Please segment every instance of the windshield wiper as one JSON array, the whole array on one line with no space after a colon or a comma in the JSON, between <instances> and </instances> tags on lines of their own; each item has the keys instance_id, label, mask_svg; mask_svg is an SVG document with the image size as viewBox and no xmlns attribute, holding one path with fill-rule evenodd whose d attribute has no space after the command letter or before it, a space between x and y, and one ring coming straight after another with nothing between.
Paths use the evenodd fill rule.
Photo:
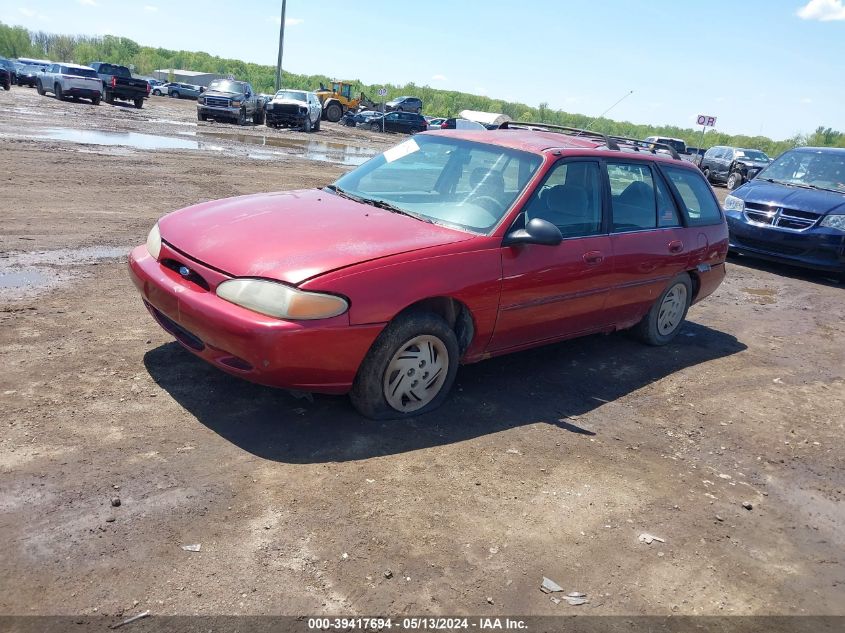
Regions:
<instances>
[{"instance_id":1,"label":"windshield wiper","mask_svg":"<svg viewBox=\"0 0 845 633\"><path fill-rule=\"evenodd\" d=\"M769 178L762 178L762 180L767 182L800 188L807 189L813 189L817 187L815 187L807 184L787 181Z\"/></svg>"},{"instance_id":2,"label":"windshield wiper","mask_svg":"<svg viewBox=\"0 0 845 633\"><path fill-rule=\"evenodd\" d=\"M351 194L340 188L332 184L325 187L325 188L341 196L360 203L366 204L395 213L405 215L427 223L435 223L434 221L418 215L394 205L384 200L367 198Z\"/></svg>"}]
</instances>

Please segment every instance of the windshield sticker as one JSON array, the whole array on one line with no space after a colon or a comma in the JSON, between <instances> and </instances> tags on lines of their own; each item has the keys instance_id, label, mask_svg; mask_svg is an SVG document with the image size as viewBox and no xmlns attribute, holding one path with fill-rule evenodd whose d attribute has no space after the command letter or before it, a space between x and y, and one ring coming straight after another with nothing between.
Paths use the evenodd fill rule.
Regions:
<instances>
[{"instance_id":1,"label":"windshield sticker","mask_svg":"<svg viewBox=\"0 0 845 633\"><path fill-rule=\"evenodd\" d=\"M383 156L388 164L398 159L416 152L420 149L415 140L410 139L384 152Z\"/></svg>"}]
</instances>

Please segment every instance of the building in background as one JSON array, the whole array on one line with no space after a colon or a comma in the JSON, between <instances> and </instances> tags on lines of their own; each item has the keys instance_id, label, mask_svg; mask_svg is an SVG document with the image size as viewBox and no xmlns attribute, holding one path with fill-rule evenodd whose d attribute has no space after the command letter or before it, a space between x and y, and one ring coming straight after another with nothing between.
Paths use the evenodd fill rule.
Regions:
<instances>
[{"instance_id":1,"label":"building in background","mask_svg":"<svg viewBox=\"0 0 845 633\"><path fill-rule=\"evenodd\" d=\"M213 81L222 78L226 76L217 74L175 69L160 69L152 72L152 77L165 82L172 81L180 83L184 83L206 87Z\"/></svg>"}]
</instances>

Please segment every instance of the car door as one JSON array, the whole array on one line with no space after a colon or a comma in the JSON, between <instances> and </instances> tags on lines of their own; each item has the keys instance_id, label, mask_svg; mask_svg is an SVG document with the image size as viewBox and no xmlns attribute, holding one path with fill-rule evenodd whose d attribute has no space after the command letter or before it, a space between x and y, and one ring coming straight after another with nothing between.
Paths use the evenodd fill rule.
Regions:
<instances>
[{"instance_id":1,"label":"car door","mask_svg":"<svg viewBox=\"0 0 845 633\"><path fill-rule=\"evenodd\" d=\"M385 116L384 121L385 121L384 126L385 131L397 132L401 131L401 124L398 112L390 112Z\"/></svg>"},{"instance_id":2,"label":"car door","mask_svg":"<svg viewBox=\"0 0 845 633\"><path fill-rule=\"evenodd\" d=\"M520 228L534 218L544 219L556 225L564 238L558 246L528 245L502 246L501 251L503 275L499 313L492 339L488 347L489 351L502 351L575 336L601 329L608 324L604 309L612 278L613 262L610 238L607 229L600 161L575 158L560 160L552 167L525 205L512 230Z\"/></svg>"},{"instance_id":3,"label":"car door","mask_svg":"<svg viewBox=\"0 0 845 633\"><path fill-rule=\"evenodd\" d=\"M723 182L727 180L728 167L731 161L733 152L731 148L723 148L718 155L716 176L718 180Z\"/></svg>"},{"instance_id":4,"label":"car door","mask_svg":"<svg viewBox=\"0 0 845 633\"><path fill-rule=\"evenodd\" d=\"M668 184L654 165L646 161L613 160L605 163L611 210L610 237L614 263L610 292L607 303L608 316L617 327L625 328L638 322L664 290L669 280L686 269L691 250L694 246L686 236L677 202Z\"/></svg>"}]
</instances>

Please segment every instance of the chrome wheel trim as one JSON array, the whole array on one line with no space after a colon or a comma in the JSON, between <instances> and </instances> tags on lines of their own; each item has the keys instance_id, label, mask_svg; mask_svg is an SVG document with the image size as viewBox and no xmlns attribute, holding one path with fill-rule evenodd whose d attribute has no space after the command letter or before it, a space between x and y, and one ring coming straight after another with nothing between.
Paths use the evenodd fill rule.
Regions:
<instances>
[{"instance_id":1,"label":"chrome wheel trim","mask_svg":"<svg viewBox=\"0 0 845 633\"><path fill-rule=\"evenodd\" d=\"M657 320L657 327L659 334L665 336L671 334L681 323L686 305L687 295L687 289L684 284L678 283L671 288L665 295L660 307Z\"/></svg>"},{"instance_id":2,"label":"chrome wheel trim","mask_svg":"<svg viewBox=\"0 0 845 633\"><path fill-rule=\"evenodd\" d=\"M441 390L449 371L449 355L445 344L438 337L430 335L419 335L402 344L389 362L383 378L383 391L386 401L394 410L404 413L414 412L424 407L434 400Z\"/></svg>"}]
</instances>

